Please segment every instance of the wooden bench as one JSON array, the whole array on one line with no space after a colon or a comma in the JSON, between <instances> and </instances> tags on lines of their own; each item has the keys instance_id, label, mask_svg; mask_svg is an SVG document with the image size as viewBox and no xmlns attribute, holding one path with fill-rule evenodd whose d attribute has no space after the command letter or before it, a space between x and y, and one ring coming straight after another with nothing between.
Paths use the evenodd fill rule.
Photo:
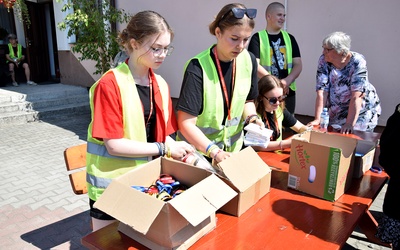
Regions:
<instances>
[{"instance_id":1,"label":"wooden bench","mask_svg":"<svg viewBox=\"0 0 400 250\"><path fill-rule=\"evenodd\" d=\"M70 147L64 150L64 158L67 170L70 172L69 177L72 188L74 193L78 195L85 194L87 193L86 178L86 157L87 143L79 145Z\"/></svg>"}]
</instances>

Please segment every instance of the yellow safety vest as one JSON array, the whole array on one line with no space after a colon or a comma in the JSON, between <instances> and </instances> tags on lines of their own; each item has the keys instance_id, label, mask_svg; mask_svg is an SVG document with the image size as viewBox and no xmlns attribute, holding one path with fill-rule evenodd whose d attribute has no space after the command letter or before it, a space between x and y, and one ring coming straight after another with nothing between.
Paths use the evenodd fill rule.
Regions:
<instances>
[{"instance_id":1,"label":"yellow safety vest","mask_svg":"<svg viewBox=\"0 0 400 250\"><path fill-rule=\"evenodd\" d=\"M150 159L147 157L122 157L110 155L107 151L103 141L93 138L92 133L92 121L89 125L88 131L87 165L87 185L89 198L96 201L103 192L106 187L111 183L112 179L121 175L136 167L148 162ZM108 74L111 70L114 74L120 90L122 105L124 132L124 138L143 142L147 142L145 124L142 105L134 80L127 64L123 63L116 68L110 70L104 74ZM163 110L167 125L169 116L168 110L169 100L169 89L167 84L161 76L155 75L162 96ZM90 89L90 98L91 114L94 118L94 105L93 100L94 92L99 82L98 80Z\"/></svg>"},{"instance_id":2,"label":"yellow safety vest","mask_svg":"<svg viewBox=\"0 0 400 250\"><path fill-rule=\"evenodd\" d=\"M217 70L210 54L211 47L194 57L199 60L203 73L203 84L204 88L203 95L203 112L197 118L196 126L211 140L226 151L231 152L237 152L241 150L243 142L243 128L242 115L244 110L244 106L251 87L252 71L253 67L250 55L247 50L242 51L236 59L236 71L234 89L231 104L231 120L224 116L224 100L220 82ZM181 133L178 132L178 139L185 140ZM222 125L225 119L225 125Z\"/></svg>"},{"instance_id":3,"label":"yellow safety vest","mask_svg":"<svg viewBox=\"0 0 400 250\"><path fill-rule=\"evenodd\" d=\"M260 65L264 67L267 71L271 73L271 52L272 48L271 48L269 40L267 30L263 30L258 32L260 41ZM292 47L291 40L289 34L285 31L281 30L286 48L286 56L288 72L289 75L293 67ZM296 85L294 81L293 83L291 83L289 87L294 91L296 91Z\"/></svg>"},{"instance_id":4,"label":"yellow safety vest","mask_svg":"<svg viewBox=\"0 0 400 250\"><path fill-rule=\"evenodd\" d=\"M18 44L17 45L17 56L15 56L13 47L10 42L8 45L9 50L9 54L10 58L15 58L20 59L22 56L22 45ZM7 59L6 63L9 62Z\"/></svg>"}]
</instances>

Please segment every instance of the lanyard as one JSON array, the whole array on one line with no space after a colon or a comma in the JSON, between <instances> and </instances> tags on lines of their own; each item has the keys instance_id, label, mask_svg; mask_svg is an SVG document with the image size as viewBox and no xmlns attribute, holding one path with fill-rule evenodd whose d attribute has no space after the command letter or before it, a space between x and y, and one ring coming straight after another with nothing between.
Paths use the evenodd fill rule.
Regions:
<instances>
[{"instance_id":1,"label":"lanyard","mask_svg":"<svg viewBox=\"0 0 400 250\"><path fill-rule=\"evenodd\" d=\"M231 102L230 101L228 97L228 94L224 77L222 73L221 67L220 64L216 50L216 47L214 47L213 50L213 52L215 56L217 67L220 79L220 81L224 94L228 109L228 120L231 120L230 113ZM232 93L233 95L235 79L236 61L237 60L233 59L232 74Z\"/></svg>"},{"instance_id":2,"label":"lanyard","mask_svg":"<svg viewBox=\"0 0 400 250\"><path fill-rule=\"evenodd\" d=\"M150 71L148 76L149 80L149 87L150 103L150 108L149 115L145 124L145 126L146 128L151 118L153 110L153 85L152 87L153 82L150 76ZM144 112L143 102L142 104L143 114Z\"/></svg>"},{"instance_id":3,"label":"lanyard","mask_svg":"<svg viewBox=\"0 0 400 250\"><path fill-rule=\"evenodd\" d=\"M280 131L276 116L276 114L274 111L274 118L275 126L275 130L272 128L269 122L268 117L266 113L266 110L264 113L264 116L268 129L274 130L275 134L276 132L276 136L275 141L280 135ZM270 140L273 140L273 135L271 135Z\"/></svg>"}]
</instances>

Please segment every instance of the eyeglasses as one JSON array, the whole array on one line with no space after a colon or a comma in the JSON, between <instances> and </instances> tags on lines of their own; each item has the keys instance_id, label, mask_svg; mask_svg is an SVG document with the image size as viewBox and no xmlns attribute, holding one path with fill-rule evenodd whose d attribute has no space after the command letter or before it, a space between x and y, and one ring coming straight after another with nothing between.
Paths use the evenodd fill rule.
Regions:
<instances>
[{"instance_id":1,"label":"eyeglasses","mask_svg":"<svg viewBox=\"0 0 400 250\"><path fill-rule=\"evenodd\" d=\"M246 9L240 8L234 7L236 8L233 8L223 15L220 20L221 21L232 11L233 14L235 18L240 19L242 19L246 13L247 18L253 19L255 18L257 13L257 9L252 8L250 9L244 8Z\"/></svg>"},{"instance_id":2,"label":"eyeglasses","mask_svg":"<svg viewBox=\"0 0 400 250\"><path fill-rule=\"evenodd\" d=\"M333 50L335 48L327 48L323 46L322 45L323 50L329 52Z\"/></svg>"},{"instance_id":3,"label":"eyeglasses","mask_svg":"<svg viewBox=\"0 0 400 250\"><path fill-rule=\"evenodd\" d=\"M277 103L278 101L280 102L284 101L284 99L288 96L284 95L279 97L273 97L269 98L263 95L262 96L268 101L269 101L270 104L273 105Z\"/></svg>"},{"instance_id":4,"label":"eyeglasses","mask_svg":"<svg viewBox=\"0 0 400 250\"><path fill-rule=\"evenodd\" d=\"M165 48L158 48L150 47L151 50L154 56L158 57L161 56L164 52L166 55L167 56L171 55L174 49L174 47L173 46L169 46Z\"/></svg>"}]
</instances>

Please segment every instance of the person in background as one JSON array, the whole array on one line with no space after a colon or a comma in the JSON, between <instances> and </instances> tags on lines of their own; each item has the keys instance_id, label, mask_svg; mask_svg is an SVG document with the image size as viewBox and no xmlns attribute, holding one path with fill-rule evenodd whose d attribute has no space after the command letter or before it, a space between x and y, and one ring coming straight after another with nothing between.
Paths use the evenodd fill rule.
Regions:
<instances>
[{"instance_id":1,"label":"person in background","mask_svg":"<svg viewBox=\"0 0 400 250\"><path fill-rule=\"evenodd\" d=\"M366 131L373 131L377 124L381 111L380 101L375 88L368 80L368 73L366 61L363 55L356 52L350 51L351 45L351 40L350 36L342 32L333 32L323 39L322 45L323 53L319 58L316 76L316 89L317 95L315 103L315 118L308 125L319 125L320 121L320 115L324 107L328 108L331 125L337 125L341 127L340 133L351 133L355 130Z\"/></svg>"},{"instance_id":2,"label":"person in background","mask_svg":"<svg viewBox=\"0 0 400 250\"><path fill-rule=\"evenodd\" d=\"M261 118L266 128L272 130L273 132L267 147L253 146L256 151L267 151L280 150L291 147L291 138L282 139L282 126L290 128L297 133L301 133L311 129L311 127L306 126L295 118L285 107L285 101L286 96L283 94L284 90L283 83L276 77L271 75L267 75L258 80L258 87L259 95L255 102L257 113Z\"/></svg>"},{"instance_id":3,"label":"person in background","mask_svg":"<svg viewBox=\"0 0 400 250\"><path fill-rule=\"evenodd\" d=\"M154 73L153 69L159 68L173 49L170 44L173 38L174 33L164 18L159 14L153 11L142 11L134 15L126 27L119 36L121 45L128 49L129 59L104 74L90 89L91 122L88 129L87 150L87 183L90 202L90 212L94 231L113 222L115 218L93 207L94 202L98 199L113 179L147 162L153 158L166 155L175 159L181 159L188 153L194 152L194 148L186 142L176 142L169 136L176 132L177 126L168 85L162 77Z\"/></svg>"},{"instance_id":4,"label":"person in background","mask_svg":"<svg viewBox=\"0 0 400 250\"><path fill-rule=\"evenodd\" d=\"M126 48L125 50L124 48L120 50L114 58L112 66L112 68L118 67L117 66L126 61L129 56L126 52Z\"/></svg>"},{"instance_id":5,"label":"person in background","mask_svg":"<svg viewBox=\"0 0 400 250\"><path fill-rule=\"evenodd\" d=\"M383 216L379 222L376 237L380 239L382 242L391 244L393 249L400 250L400 211L399 207L400 189L400 159L398 156L398 144L400 140L400 103L395 107L395 111L388 120L385 128L380 137L380 148L379 163L390 177L385 195L383 206Z\"/></svg>"},{"instance_id":6,"label":"person in background","mask_svg":"<svg viewBox=\"0 0 400 250\"><path fill-rule=\"evenodd\" d=\"M237 152L241 150L243 143L243 121L249 122L249 117L254 122L262 126L261 120L253 119L256 115L254 100L257 96L257 62L254 56L245 49L255 25L256 9L249 9L242 4L235 3L226 5L220 10L215 19L209 26L210 33L216 37L217 43L208 48L187 62L179 99L177 105L178 121L179 129L177 139L185 140L192 144L210 160L214 159L218 163L231 156L231 152Z\"/></svg>"},{"instance_id":7,"label":"person in background","mask_svg":"<svg viewBox=\"0 0 400 250\"><path fill-rule=\"evenodd\" d=\"M284 88L284 94L287 96L285 100L287 110L292 114L295 114L296 96L296 91L297 87L295 82L302 70L302 63L299 46L294 36L283 30L286 16L285 11L285 6L278 2L272 2L266 9L265 16L267 23L266 29L258 32L253 35L248 46L248 50L254 54L262 67L259 67L258 74L260 78L268 72L277 77L282 81Z\"/></svg>"},{"instance_id":8,"label":"person in background","mask_svg":"<svg viewBox=\"0 0 400 250\"><path fill-rule=\"evenodd\" d=\"M7 61L6 62L9 66L9 70L11 77L13 86L19 86L19 85L16 81L15 74L15 70L21 67L24 69L25 76L27 81L27 85L37 85L36 83L30 80L30 69L28 64L26 60L26 49L20 44L18 42L17 38L15 34L11 34L7 36L9 41L8 48L9 50L7 55L6 56Z\"/></svg>"}]
</instances>

